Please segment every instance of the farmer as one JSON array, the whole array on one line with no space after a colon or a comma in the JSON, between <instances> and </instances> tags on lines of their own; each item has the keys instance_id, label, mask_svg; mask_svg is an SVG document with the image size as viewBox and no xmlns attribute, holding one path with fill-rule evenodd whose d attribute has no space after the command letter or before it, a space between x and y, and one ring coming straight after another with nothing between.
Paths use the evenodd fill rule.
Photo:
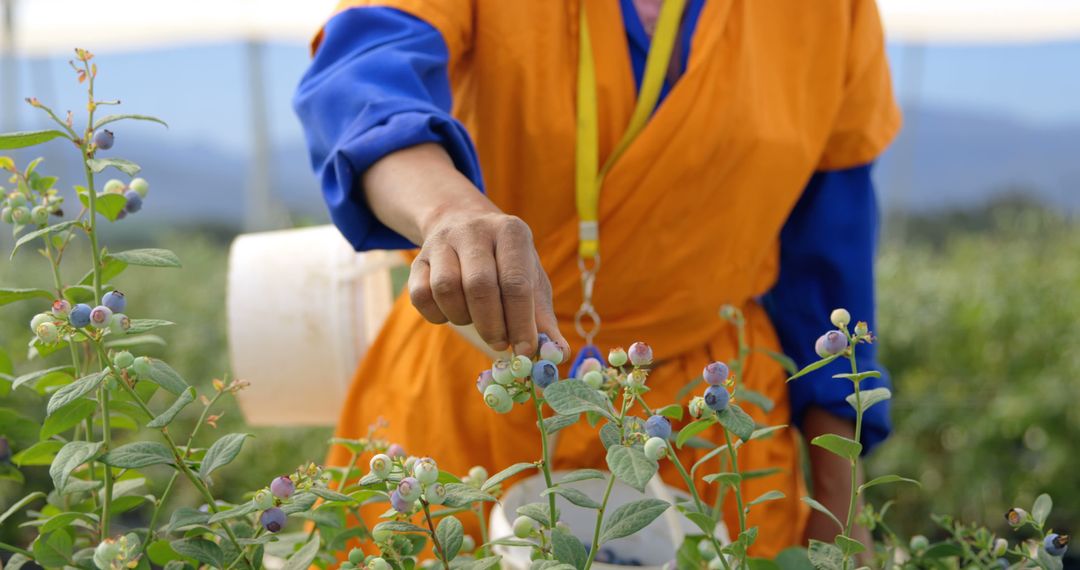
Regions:
<instances>
[{"instance_id":1,"label":"farmer","mask_svg":"<svg viewBox=\"0 0 1080 570\"><path fill-rule=\"evenodd\" d=\"M648 379L650 401L667 403L711 361L736 357L736 330L717 316L723 304L735 305L745 316L751 353L743 382L776 403L768 415L747 404L760 423L798 426L742 448L739 467L750 470L778 467L778 473L744 482L745 497L779 488L787 498L755 506L748 523L760 527L754 553L765 557L810 538L832 541L838 530L828 518L805 507L797 440L830 432L853 437L849 382L830 379L833 367L786 385L787 373L766 351L784 351L801 366L816 360L813 341L829 327L830 310L842 306L874 327L873 256L878 220L870 167L901 125L892 95L878 12L873 0L641 0L381 0L344 2L316 39L314 60L294 98L332 219L356 250L417 248L407 288L357 371L336 432L342 437L360 437L378 417L390 421L386 436L415 456L431 455L446 470L461 474L474 464L494 469L541 457L532 406L518 406L505 417L487 409L472 380L492 362L446 323L473 324L491 348L533 354L539 330L579 353L585 342L574 331L574 317L583 303L582 270L597 270L591 301L600 319L592 340L602 353L638 340L649 342L658 358ZM812 496L843 518L849 503L850 466L847 462L811 446ZM557 469L604 466L604 451L593 429L583 422L561 433L553 461ZM869 412L862 431L867 449L882 441L891 429L884 405ZM862 368L875 368L871 345L858 353ZM734 501L725 501L728 528L737 528ZM669 461L661 469L668 483L679 484ZM333 465L348 461L340 447L327 460ZM386 508L379 504L365 513L373 519ZM686 448L684 461L702 452Z\"/></svg>"}]
</instances>

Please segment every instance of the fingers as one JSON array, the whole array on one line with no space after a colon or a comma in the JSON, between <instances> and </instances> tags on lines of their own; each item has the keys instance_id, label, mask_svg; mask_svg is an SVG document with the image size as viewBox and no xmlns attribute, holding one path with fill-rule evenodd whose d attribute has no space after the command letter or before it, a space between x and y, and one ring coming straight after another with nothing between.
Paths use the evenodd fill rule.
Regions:
<instances>
[{"instance_id":1,"label":"fingers","mask_svg":"<svg viewBox=\"0 0 1080 570\"><path fill-rule=\"evenodd\" d=\"M535 319L537 330L548 335L562 350L564 362L569 360L570 356L569 344L559 329L558 322L553 309L551 286L547 276L537 262L540 283L535 292Z\"/></svg>"},{"instance_id":2,"label":"fingers","mask_svg":"<svg viewBox=\"0 0 1080 570\"><path fill-rule=\"evenodd\" d=\"M523 221L515 217L507 217L497 230L495 255L498 271L499 286L506 327L509 341L516 354L533 355L537 350L537 327L535 319L535 287L539 281L536 273L537 263L530 230Z\"/></svg>"},{"instance_id":3,"label":"fingers","mask_svg":"<svg viewBox=\"0 0 1080 570\"><path fill-rule=\"evenodd\" d=\"M461 260L462 283L468 311L472 322L481 338L496 351L509 349L508 338L501 299L500 282L496 265L496 259L489 242L486 244L471 244L458 254Z\"/></svg>"},{"instance_id":4,"label":"fingers","mask_svg":"<svg viewBox=\"0 0 1080 570\"><path fill-rule=\"evenodd\" d=\"M448 320L439 308L434 298L430 283L430 265L425 255L415 259L412 265L408 280L408 288L411 302L427 321L437 324L442 324Z\"/></svg>"},{"instance_id":5,"label":"fingers","mask_svg":"<svg viewBox=\"0 0 1080 570\"><path fill-rule=\"evenodd\" d=\"M428 260L430 267L430 288L435 302L441 312L449 322L460 326L471 323L470 314L462 284L462 271L457 253L451 247L443 245L437 245L429 249Z\"/></svg>"}]
</instances>

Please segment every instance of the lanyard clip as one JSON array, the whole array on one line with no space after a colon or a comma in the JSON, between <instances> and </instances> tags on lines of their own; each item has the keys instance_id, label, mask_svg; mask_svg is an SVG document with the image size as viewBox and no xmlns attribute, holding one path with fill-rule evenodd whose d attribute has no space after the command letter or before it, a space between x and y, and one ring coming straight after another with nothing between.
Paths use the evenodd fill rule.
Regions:
<instances>
[{"instance_id":1,"label":"lanyard clip","mask_svg":"<svg viewBox=\"0 0 1080 570\"><path fill-rule=\"evenodd\" d=\"M595 337L599 330L601 322L600 317L592 302L595 281L600 265L600 256L596 254L588 258L579 255L578 264L580 272L582 288L582 302L574 318L574 324L578 335L584 339L586 345L592 345Z\"/></svg>"}]
</instances>

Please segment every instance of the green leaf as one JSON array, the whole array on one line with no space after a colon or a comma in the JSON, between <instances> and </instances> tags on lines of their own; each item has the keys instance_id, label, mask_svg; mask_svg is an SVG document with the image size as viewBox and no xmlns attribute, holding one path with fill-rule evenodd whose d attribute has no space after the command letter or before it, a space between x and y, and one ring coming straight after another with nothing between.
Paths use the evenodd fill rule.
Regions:
<instances>
[{"instance_id":1,"label":"green leaf","mask_svg":"<svg viewBox=\"0 0 1080 570\"><path fill-rule=\"evenodd\" d=\"M572 487L566 487L559 486L550 488L541 491L541 496L547 496L551 494L557 494L564 497L573 504L584 508L595 509L599 509L601 505L581 491Z\"/></svg>"},{"instance_id":2,"label":"green leaf","mask_svg":"<svg viewBox=\"0 0 1080 570\"><path fill-rule=\"evenodd\" d=\"M809 562L807 549L798 547L790 547L780 552L776 557L775 560L781 570L813 570L813 565Z\"/></svg>"},{"instance_id":3,"label":"green leaf","mask_svg":"<svg viewBox=\"0 0 1080 570\"><path fill-rule=\"evenodd\" d=\"M78 399L62 407L45 419L38 438L44 440L61 433L75 426L94 413L97 407L96 403L90 400Z\"/></svg>"},{"instance_id":4,"label":"green leaf","mask_svg":"<svg viewBox=\"0 0 1080 570\"><path fill-rule=\"evenodd\" d=\"M101 371L81 378L72 383L65 386L55 392L48 402L46 416L50 416L58 410L76 400L85 396L99 387L107 375L107 372Z\"/></svg>"},{"instance_id":5,"label":"green leaf","mask_svg":"<svg viewBox=\"0 0 1080 570\"><path fill-rule=\"evenodd\" d=\"M650 498L635 501L624 505L615 510L604 522L603 528L598 543L602 544L615 539L631 535L643 529L668 509L671 505L664 500Z\"/></svg>"},{"instance_id":6,"label":"green leaf","mask_svg":"<svg viewBox=\"0 0 1080 570\"><path fill-rule=\"evenodd\" d=\"M127 268L127 263L122 261L109 258L107 255L102 261L101 278L102 282L108 282L123 272ZM92 286L94 273L91 269L79 280L78 285L85 286Z\"/></svg>"},{"instance_id":7,"label":"green leaf","mask_svg":"<svg viewBox=\"0 0 1080 570\"><path fill-rule=\"evenodd\" d=\"M165 362L159 359L149 358L150 370L148 380L175 395L179 395L189 387L188 383L171 367Z\"/></svg>"},{"instance_id":8,"label":"green leaf","mask_svg":"<svg viewBox=\"0 0 1080 570\"><path fill-rule=\"evenodd\" d=\"M551 532L551 537L554 555L556 560L563 563L571 565L578 570L584 569L588 559L588 554L582 542L571 533L561 528L556 528Z\"/></svg>"},{"instance_id":9,"label":"green leaf","mask_svg":"<svg viewBox=\"0 0 1080 570\"><path fill-rule=\"evenodd\" d=\"M658 462L646 457L643 451L635 448L619 445L615 445L608 449L606 459L610 472L614 474L616 478L643 493L650 479L658 472Z\"/></svg>"},{"instance_id":10,"label":"green leaf","mask_svg":"<svg viewBox=\"0 0 1080 570\"><path fill-rule=\"evenodd\" d=\"M621 443L622 439L621 433L618 427L611 423L605 423L600 429L599 435L603 446L607 449L613 446Z\"/></svg>"},{"instance_id":11,"label":"green leaf","mask_svg":"<svg viewBox=\"0 0 1080 570\"><path fill-rule=\"evenodd\" d=\"M580 420L580 414L574 414L572 415L555 415L544 419L544 426L549 436L560 431L565 428L575 424ZM539 422L536 423L539 430Z\"/></svg>"},{"instance_id":12,"label":"green leaf","mask_svg":"<svg viewBox=\"0 0 1080 570\"><path fill-rule=\"evenodd\" d=\"M20 247L38 238L63 231L75 225L81 223L77 220L69 220L50 226L33 231L25 234L17 240L12 250L10 258L13 259L15 254ZM48 298L52 298L51 293Z\"/></svg>"},{"instance_id":13,"label":"green leaf","mask_svg":"<svg viewBox=\"0 0 1080 570\"><path fill-rule=\"evenodd\" d=\"M741 476L743 481L770 476L776 474L780 473L784 470L776 467L768 468L763 469L742 471Z\"/></svg>"},{"instance_id":14,"label":"green leaf","mask_svg":"<svg viewBox=\"0 0 1080 570\"><path fill-rule=\"evenodd\" d=\"M165 565L172 561L180 560L181 556L174 550L167 540L156 540L148 545L147 550L147 555L154 564L160 567Z\"/></svg>"},{"instance_id":15,"label":"green leaf","mask_svg":"<svg viewBox=\"0 0 1080 570\"><path fill-rule=\"evenodd\" d=\"M769 398L759 392L742 387L738 387L735 391L734 398L740 401L748 402L753 404L766 413L770 413L774 407L774 402Z\"/></svg>"},{"instance_id":16,"label":"green leaf","mask_svg":"<svg viewBox=\"0 0 1080 570\"><path fill-rule=\"evenodd\" d=\"M830 363L841 355L838 354L830 356L815 362L805 367L801 370L788 378L786 382L789 382L816 370Z\"/></svg>"},{"instance_id":17,"label":"green leaf","mask_svg":"<svg viewBox=\"0 0 1080 570\"><path fill-rule=\"evenodd\" d=\"M844 566L843 563L843 552L835 545L816 540L811 539L808 554L811 564L818 570L842 570Z\"/></svg>"},{"instance_id":18,"label":"green leaf","mask_svg":"<svg viewBox=\"0 0 1080 570\"><path fill-rule=\"evenodd\" d=\"M889 389L884 387L880 387L861 391L859 395L862 409L860 411L854 393L847 396L846 400L855 410L864 412L877 403L887 400L891 398L891 393Z\"/></svg>"},{"instance_id":19,"label":"green leaf","mask_svg":"<svg viewBox=\"0 0 1080 570\"><path fill-rule=\"evenodd\" d=\"M462 566L461 570L489 570L498 567L503 556L490 556L470 562Z\"/></svg>"},{"instance_id":20,"label":"green leaf","mask_svg":"<svg viewBox=\"0 0 1080 570\"><path fill-rule=\"evenodd\" d=\"M12 383L12 390L16 389L26 383L33 382L50 374L58 372L64 372L66 373L74 369L69 365L65 366L59 366L47 369L35 371L15 378Z\"/></svg>"},{"instance_id":21,"label":"green leaf","mask_svg":"<svg viewBox=\"0 0 1080 570\"><path fill-rule=\"evenodd\" d=\"M920 556L924 559L935 559L950 558L956 556L960 556L964 555L964 549L958 544L951 542L939 542L928 547Z\"/></svg>"},{"instance_id":22,"label":"green leaf","mask_svg":"<svg viewBox=\"0 0 1080 570\"><path fill-rule=\"evenodd\" d=\"M152 465L165 464L171 465L175 464L175 459L170 449L161 443L148 441L136 441L109 451L99 458L101 462L114 467L129 469L138 469Z\"/></svg>"},{"instance_id":23,"label":"green leaf","mask_svg":"<svg viewBox=\"0 0 1080 570\"><path fill-rule=\"evenodd\" d=\"M1044 525L1052 509L1053 503L1051 497L1045 493L1038 496L1033 506L1031 514L1033 520L1040 526Z\"/></svg>"},{"instance_id":24,"label":"green leaf","mask_svg":"<svg viewBox=\"0 0 1080 570\"><path fill-rule=\"evenodd\" d=\"M653 412L654 413L680 422L683 418L684 412L684 407L677 404L671 404Z\"/></svg>"},{"instance_id":25,"label":"green leaf","mask_svg":"<svg viewBox=\"0 0 1080 570\"><path fill-rule=\"evenodd\" d=\"M87 160L86 163L94 173L99 173L109 167L113 167L130 176L135 176L142 169L136 163L122 158L93 158Z\"/></svg>"},{"instance_id":26,"label":"green leaf","mask_svg":"<svg viewBox=\"0 0 1080 570\"><path fill-rule=\"evenodd\" d=\"M703 479L706 483L710 483L719 482L722 487L724 486L735 487L741 482L743 476L739 473L729 472L724 472L720 473L716 473L704 476Z\"/></svg>"},{"instance_id":27,"label":"green leaf","mask_svg":"<svg viewBox=\"0 0 1080 570\"><path fill-rule=\"evenodd\" d=\"M751 506L774 500L777 500L785 498L785 494L776 490L772 490L763 494L751 501L746 505L747 508Z\"/></svg>"},{"instance_id":28,"label":"green leaf","mask_svg":"<svg viewBox=\"0 0 1080 570\"><path fill-rule=\"evenodd\" d=\"M130 265L154 267L174 267L178 268L182 266L180 261L176 254L167 249L147 248L112 253L108 254L108 258L122 261Z\"/></svg>"},{"instance_id":29,"label":"green leaf","mask_svg":"<svg viewBox=\"0 0 1080 570\"><path fill-rule=\"evenodd\" d=\"M114 340L107 340L105 344L106 348L127 348L150 345L161 346L166 346L167 344L164 339L159 336L150 334L145 334L141 335L120 337Z\"/></svg>"},{"instance_id":30,"label":"green leaf","mask_svg":"<svg viewBox=\"0 0 1080 570\"><path fill-rule=\"evenodd\" d=\"M757 429L750 436L749 440L761 439L770 436L774 433L789 427L786 425L779 425L775 426L771 426Z\"/></svg>"},{"instance_id":31,"label":"green leaf","mask_svg":"<svg viewBox=\"0 0 1080 570\"><path fill-rule=\"evenodd\" d=\"M688 440L715 425L716 421L712 416L699 419L683 427L679 432L676 438L676 447L681 449Z\"/></svg>"},{"instance_id":32,"label":"green leaf","mask_svg":"<svg viewBox=\"0 0 1080 570\"><path fill-rule=\"evenodd\" d=\"M865 545L858 541L845 536L841 534L835 537L835 543L840 548L844 555L850 557L865 551Z\"/></svg>"},{"instance_id":33,"label":"green leaf","mask_svg":"<svg viewBox=\"0 0 1080 570\"><path fill-rule=\"evenodd\" d=\"M203 526L207 524L210 517L209 513L206 513L190 507L180 507L173 513L167 526L167 532L174 532L192 526Z\"/></svg>"},{"instance_id":34,"label":"green leaf","mask_svg":"<svg viewBox=\"0 0 1080 570\"><path fill-rule=\"evenodd\" d=\"M602 393L587 386L583 381L575 379L569 379L549 385L544 391L544 399L555 412L561 415L573 415L591 411L602 415L611 421L615 420L610 400Z\"/></svg>"},{"instance_id":35,"label":"green leaf","mask_svg":"<svg viewBox=\"0 0 1080 570\"><path fill-rule=\"evenodd\" d=\"M222 521L229 520L241 517L256 511L257 509L253 502L249 501L235 506L226 510L220 510L219 512L212 514L206 522L208 524L214 524Z\"/></svg>"},{"instance_id":36,"label":"green leaf","mask_svg":"<svg viewBox=\"0 0 1080 570\"><path fill-rule=\"evenodd\" d=\"M319 535L316 534L298 551L289 558L282 567L282 570L308 570L318 553L321 540Z\"/></svg>"},{"instance_id":37,"label":"green leaf","mask_svg":"<svg viewBox=\"0 0 1080 570\"><path fill-rule=\"evenodd\" d=\"M858 493L861 494L866 489L878 485L899 482L911 483L921 487L921 483L916 480L895 475L885 475L873 479L863 484L858 487Z\"/></svg>"},{"instance_id":38,"label":"green leaf","mask_svg":"<svg viewBox=\"0 0 1080 570\"><path fill-rule=\"evenodd\" d=\"M801 500L815 510L827 516L836 523L840 530L843 530L844 526L842 522L825 506L816 500L810 497L802 497Z\"/></svg>"},{"instance_id":39,"label":"green leaf","mask_svg":"<svg viewBox=\"0 0 1080 570\"><path fill-rule=\"evenodd\" d=\"M383 531L388 531L396 533L407 533L430 534L428 529L403 521L385 521L377 524L372 530L372 534L376 535Z\"/></svg>"},{"instance_id":40,"label":"green leaf","mask_svg":"<svg viewBox=\"0 0 1080 570\"><path fill-rule=\"evenodd\" d=\"M318 487L314 486L309 489L309 492L327 501L350 503L356 502L354 498L348 495L323 487Z\"/></svg>"},{"instance_id":41,"label":"green leaf","mask_svg":"<svg viewBox=\"0 0 1080 570\"><path fill-rule=\"evenodd\" d=\"M56 515L46 520L40 528L40 534L47 534L70 526L77 520L96 525L100 517L96 514L77 512L65 512Z\"/></svg>"},{"instance_id":42,"label":"green leaf","mask_svg":"<svg viewBox=\"0 0 1080 570\"><path fill-rule=\"evenodd\" d=\"M524 471L537 468L536 464L532 463L523 462L517 463L499 472L491 477L481 485L481 490L487 492L504 481Z\"/></svg>"},{"instance_id":43,"label":"green leaf","mask_svg":"<svg viewBox=\"0 0 1080 570\"><path fill-rule=\"evenodd\" d=\"M57 491L63 493L72 472L81 465L93 458L99 453L103 442L70 441L59 451L50 468L50 475Z\"/></svg>"},{"instance_id":44,"label":"green leaf","mask_svg":"<svg viewBox=\"0 0 1080 570\"><path fill-rule=\"evenodd\" d=\"M21 570L23 567L32 562L32 560L20 553L13 554L5 565L5 570ZM35 568L38 566L32 566Z\"/></svg>"},{"instance_id":45,"label":"green leaf","mask_svg":"<svg viewBox=\"0 0 1080 570\"><path fill-rule=\"evenodd\" d=\"M150 115L134 114L115 114L105 116L95 121L92 130L96 131L113 122L124 120L133 120L154 122L162 125L168 128L168 124L159 118Z\"/></svg>"},{"instance_id":46,"label":"green leaf","mask_svg":"<svg viewBox=\"0 0 1080 570\"><path fill-rule=\"evenodd\" d=\"M213 542L199 538L186 538L170 542L172 547L178 554L194 559L199 562L208 565L213 568L225 568L224 555L219 545Z\"/></svg>"},{"instance_id":47,"label":"green leaf","mask_svg":"<svg viewBox=\"0 0 1080 570\"><path fill-rule=\"evenodd\" d=\"M824 434L811 439L812 444L827 450L841 457L851 460L855 460L861 452L862 446L860 443L845 437L835 434Z\"/></svg>"},{"instance_id":48,"label":"green leaf","mask_svg":"<svg viewBox=\"0 0 1080 570\"><path fill-rule=\"evenodd\" d=\"M108 194L102 193L95 196L95 208L96 212L111 221L116 221L119 217L120 212L124 210L128 201L123 195L110 193ZM79 192L78 197L83 206L88 209L89 207L89 198L87 194Z\"/></svg>"},{"instance_id":49,"label":"green leaf","mask_svg":"<svg viewBox=\"0 0 1080 570\"><path fill-rule=\"evenodd\" d=\"M202 479L208 480L211 473L217 469L231 462L240 452L245 439L252 436L252 434L242 433L233 433L224 436L213 443L206 453L200 465L199 474Z\"/></svg>"},{"instance_id":50,"label":"green leaf","mask_svg":"<svg viewBox=\"0 0 1080 570\"><path fill-rule=\"evenodd\" d=\"M0 134L0 150L7 150L21 148L38 145L56 138L70 138L64 132L56 130L41 130L37 131L26 131L6 133Z\"/></svg>"},{"instance_id":51,"label":"green leaf","mask_svg":"<svg viewBox=\"0 0 1080 570\"><path fill-rule=\"evenodd\" d=\"M596 469L579 469L564 476L557 484L562 485L574 482L593 479L604 479L607 475L603 472Z\"/></svg>"},{"instance_id":52,"label":"green leaf","mask_svg":"<svg viewBox=\"0 0 1080 570\"><path fill-rule=\"evenodd\" d=\"M834 374L832 378L839 379L846 379L856 384L867 378L881 378L881 371L871 370L857 373L844 373Z\"/></svg>"},{"instance_id":53,"label":"green leaf","mask_svg":"<svg viewBox=\"0 0 1080 570\"><path fill-rule=\"evenodd\" d=\"M735 404L730 404L727 408L717 414L717 418L720 424L726 429L737 436L744 441L748 441L754 432L755 424L753 419L742 408Z\"/></svg>"},{"instance_id":54,"label":"green leaf","mask_svg":"<svg viewBox=\"0 0 1080 570\"><path fill-rule=\"evenodd\" d=\"M145 333L156 328L175 325L171 321L156 319L132 319L130 327L126 332L129 335Z\"/></svg>"},{"instance_id":55,"label":"green leaf","mask_svg":"<svg viewBox=\"0 0 1080 570\"><path fill-rule=\"evenodd\" d=\"M36 298L49 299L54 299L54 295L49 291L41 289L25 288L21 289L13 288L0 288L0 306L23 300Z\"/></svg>"},{"instance_id":56,"label":"green leaf","mask_svg":"<svg viewBox=\"0 0 1080 570\"><path fill-rule=\"evenodd\" d=\"M462 524L456 517L450 516L443 519L436 528L435 535L439 543L444 550L443 554L447 560L453 560L457 555L460 550L462 544L464 533Z\"/></svg>"},{"instance_id":57,"label":"green leaf","mask_svg":"<svg viewBox=\"0 0 1080 570\"><path fill-rule=\"evenodd\" d=\"M549 507L548 503L529 503L516 509L516 514L528 517L543 525L547 525L551 522ZM559 520L560 516L558 509L556 510L554 519Z\"/></svg>"},{"instance_id":58,"label":"green leaf","mask_svg":"<svg viewBox=\"0 0 1080 570\"><path fill-rule=\"evenodd\" d=\"M12 462L20 467L31 466L39 466L50 465L59 451L63 447L64 442L52 440L38 442L32 446L21 451L12 457Z\"/></svg>"},{"instance_id":59,"label":"green leaf","mask_svg":"<svg viewBox=\"0 0 1080 570\"><path fill-rule=\"evenodd\" d=\"M60 530L47 535L40 535L34 542L32 546L35 562L47 568L58 568L67 566L71 559L73 551L73 541L71 535L65 530Z\"/></svg>"},{"instance_id":60,"label":"green leaf","mask_svg":"<svg viewBox=\"0 0 1080 570\"><path fill-rule=\"evenodd\" d=\"M46 494L42 492L32 492L15 503L2 514L0 514L0 525L24 507L36 500L46 498Z\"/></svg>"},{"instance_id":61,"label":"green leaf","mask_svg":"<svg viewBox=\"0 0 1080 570\"><path fill-rule=\"evenodd\" d=\"M171 423L184 407L194 401L195 397L195 389L192 387L187 387L166 411L156 417L147 424L147 428L158 429L163 428L167 426Z\"/></svg>"},{"instance_id":62,"label":"green leaf","mask_svg":"<svg viewBox=\"0 0 1080 570\"><path fill-rule=\"evenodd\" d=\"M467 506L477 502L491 502L496 501L495 497L487 493L470 486L459 483L451 483L445 485L447 495L444 501L444 506L452 508Z\"/></svg>"}]
</instances>

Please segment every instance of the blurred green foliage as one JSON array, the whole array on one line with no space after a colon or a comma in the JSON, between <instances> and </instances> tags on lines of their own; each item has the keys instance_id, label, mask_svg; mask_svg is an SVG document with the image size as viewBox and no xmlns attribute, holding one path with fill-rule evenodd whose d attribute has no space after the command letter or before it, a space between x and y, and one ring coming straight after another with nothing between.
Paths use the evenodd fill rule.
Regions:
<instances>
[{"instance_id":1,"label":"blurred green foliage","mask_svg":"<svg viewBox=\"0 0 1080 570\"><path fill-rule=\"evenodd\" d=\"M892 231L904 224L904 239L886 239L878 265L880 352L895 384L894 437L869 459L869 475L890 472L921 479L925 487L885 486L874 489L870 498L875 503L897 498L887 520L900 534L934 533L928 514L945 512L1004 531L1003 512L1014 503L1029 504L1039 492L1050 492L1056 501L1051 523L1062 528L1080 519L1080 498L1075 491L1080 462L1074 443L1080 436L1080 226L1058 215L1020 203L1004 202L982 211L889 221ZM181 270L130 269L115 282L127 295L132 318L166 318L180 325L156 331L169 343L150 352L168 361L192 383L205 390L212 379L228 373L224 303L228 232L200 230L158 234L151 245L144 234L126 245L124 234L107 237L114 248L161 246L175 250L185 265ZM216 430L208 430L195 445L212 440L215 432L247 431L257 435L245 445L240 466L218 472L215 493L230 501L266 484L272 477L293 469L300 458L323 459L330 428L246 428L238 408L228 400ZM22 303L0 308L0 345L12 355L19 371L40 367L25 361L30 319L39 307ZM19 253L14 263L0 263L0 282L9 287L48 284L47 267L28 251ZM28 489L0 480L0 510L27 491L47 487L47 467L27 467ZM26 389L4 397L4 405L43 414L42 400ZM173 504L199 505L195 492L181 485ZM1 541L19 543L16 528L0 529ZM177 431L187 432L197 410L191 407ZM166 477L151 480L151 492L158 493ZM127 516L147 516L137 510Z\"/></svg>"}]
</instances>

